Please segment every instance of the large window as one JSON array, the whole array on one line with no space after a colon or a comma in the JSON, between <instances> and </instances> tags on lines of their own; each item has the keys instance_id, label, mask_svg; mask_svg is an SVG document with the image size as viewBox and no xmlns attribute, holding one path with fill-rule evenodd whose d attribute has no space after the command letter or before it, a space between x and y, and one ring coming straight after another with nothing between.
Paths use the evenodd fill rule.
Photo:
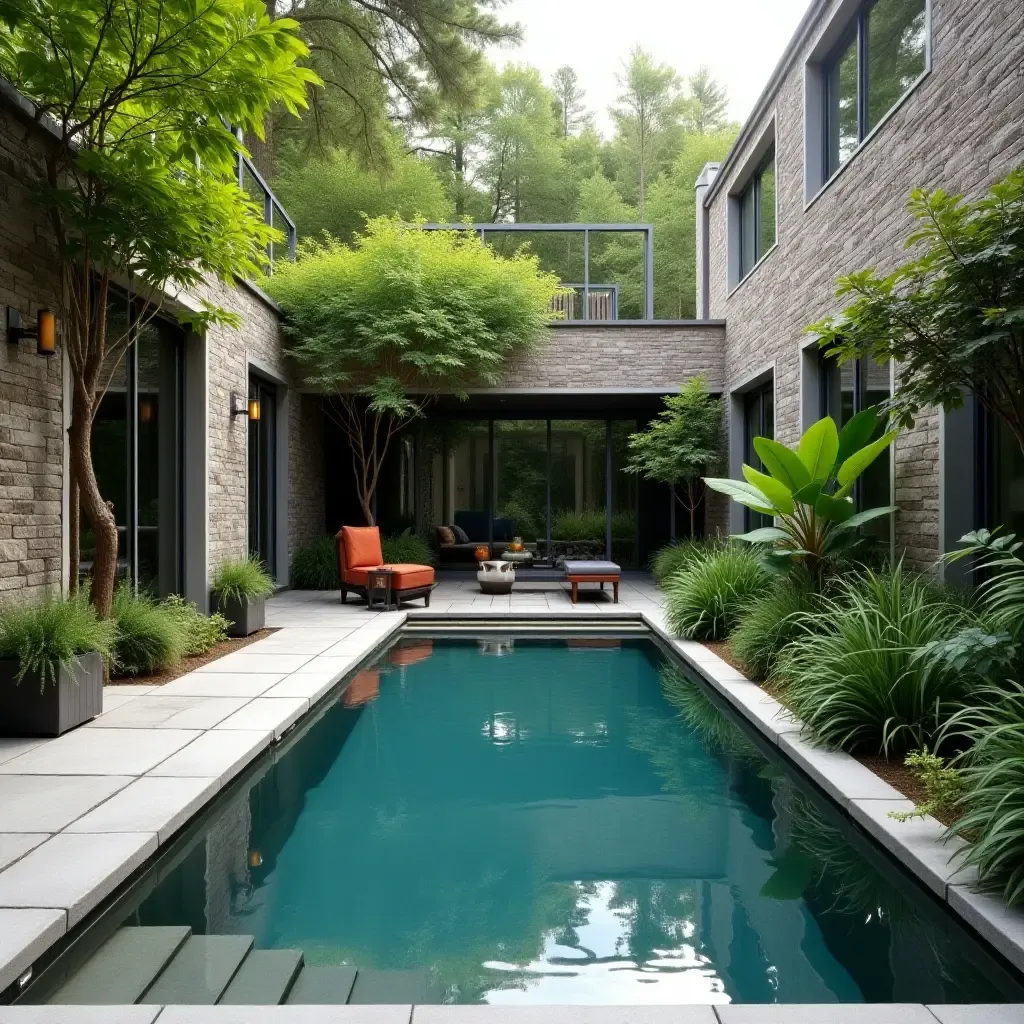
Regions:
<instances>
[{"instance_id":1,"label":"large window","mask_svg":"<svg viewBox=\"0 0 1024 1024\"><path fill-rule=\"evenodd\" d=\"M774 381L769 381L744 394L744 462L759 471L766 471L753 445L754 438L760 437L774 438ZM772 518L744 507L744 523L746 531L772 525Z\"/></svg>"},{"instance_id":2,"label":"large window","mask_svg":"<svg viewBox=\"0 0 1024 1024\"><path fill-rule=\"evenodd\" d=\"M277 522L277 390L273 384L255 375L250 375L249 400L258 403L258 416L250 416L248 420L248 544L250 553L262 561L271 575L278 573L276 544Z\"/></svg>"},{"instance_id":3,"label":"large window","mask_svg":"<svg viewBox=\"0 0 1024 1024\"><path fill-rule=\"evenodd\" d=\"M1001 528L1002 533L1013 533L1019 538L1024 537L1024 455L1013 433L1003 420L986 411L979 406L978 438L979 442L978 465L984 477L976 491L981 507L975 511L976 522L990 529Z\"/></svg>"},{"instance_id":4,"label":"large window","mask_svg":"<svg viewBox=\"0 0 1024 1024\"><path fill-rule=\"evenodd\" d=\"M776 184L775 153L774 145L761 162L738 198L739 238L738 280L742 280L771 248L776 242Z\"/></svg>"},{"instance_id":5,"label":"large window","mask_svg":"<svg viewBox=\"0 0 1024 1024\"><path fill-rule=\"evenodd\" d=\"M915 82L926 69L927 47L926 0L878 0L863 5L845 35L823 63L824 110L824 179L831 177L849 158L859 145Z\"/></svg>"}]
</instances>

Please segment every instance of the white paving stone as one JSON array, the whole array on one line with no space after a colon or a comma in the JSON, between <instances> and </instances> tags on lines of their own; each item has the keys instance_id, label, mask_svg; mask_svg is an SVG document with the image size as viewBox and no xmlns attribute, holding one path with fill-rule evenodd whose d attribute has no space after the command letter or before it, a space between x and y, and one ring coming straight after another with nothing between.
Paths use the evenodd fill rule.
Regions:
<instances>
[{"instance_id":1,"label":"white paving stone","mask_svg":"<svg viewBox=\"0 0 1024 1024\"><path fill-rule=\"evenodd\" d=\"M794 733L784 733L779 738L780 747L795 761L834 799L844 807L848 807L851 801L857 799L901 800L903 795L849 755L842 752L823 749Z\"/></svg>"},{"instance_id":2,"label":"white paving stone","mask_svg":"<svg viewBox=\"0 0 1024 1024\"><path fill-rule=\"evenodd\" d=\"M30 1006L0 1007L0 1024L153 1024L161 1009L157 1006L107 1006L90 1005L86 1006Z\"/></svg>"},{"instance_id":3,"label":"white paving stone","mask_svg":"<svg viewBox=\"0 0 1024 1024\"><path fill-rule=\"evenodd\" d=\"M0 832L0 870L10 865L50 837L48 833L14 833Z\"/></svg>"},{"instance_id":4,"label":"white paving stone","mask_svg":"<svg viewBox=\"0 0 1024 1024\"><path fill-rule=\"evenodd\" d=\"M215 731L248 730L271 730L277 739L309 708L309 700L301 697L262 697L253 699L240 710L223 721L217 726Z\"/></svg>"},{"instance_id":5,"label":"white paving stone","mask_svg":"<svg viewBox=\"0 0 1024 1024\"><path fill-rule=\"evenodd\" d=\"M123 684L114 682L107 684L104 688L104 694L110 693L112 694L138 696L160 690L162 687L158 685L144 684Z\"/></svg>"},{"instance_id":6,"label":"white paving stone","mask_svg":"<svg viewBox=\"0 0 1024 1024\"><path fill-rule=\"evenodd\" d=\"M0 992L11 984L51 945L63 936L66 930L66 913L61 909L0 909ZM0 1007L0 1014L4 1011L5 1007Z\"/></svg>"},{"instance_id":7,"label":"white paving stone","mask_svg":"<svg viewBox=\"0 0 1024 1024\"><path fill-rule=\"evenodd\" d=\"M940 1024L1024 1024L1024 1005L988 1004L975 1004L973 1005L929 1005L928 1008Z\"/></svg>"},{"instance_id":8,"label":"white paving stone","mask_svg":"<svg viewBox=\"0 0 1024 1024\"><path fill-rule=\"evenodd\" d=\"M154 777L164 776L216 778L222 786L271 744L273 734L268 730L249 731L229 730L218 730L204 733L197 739L155 767L149 774Z\"/></svg>"},{"instance_id":9,"label":"white paving stone","mask_svg":"<svg viewBox=\"0 0 1024 1024\"><path fill-rule=\"evenodd\" d=\"M1001 953L1020 970L1024 970L1024 912L1019 908L1009 908L998 894L979 893L964 885L949 885L947 898L950 906L956 911Z\"/></svg>"},{"instance_id":10,"label":"white paving stone","mask_svg":"<svg viewBox=\"0 0 1024 1024\"><path fill-rule=\"evenodd\" d=\"M57 832L132 782L132 776L44 775L0 775L0 832L30 833L35 832Z\"/></svg>"},{"instance_id":11,"label":"white paving stone","mask_svg":"<svg viewBox=\"0 0 1024 1024\"><path fill-rule=\"evenodd\" d=\"M136 699L137 694L111 692L112 687L105 687L103 692L102 701L102 714L107 714Z\"/></svg>"},{"instance_id":12,"label":"white paving stone","mask_svg":"<svg viewBox=\"0 0 1024 1024\"><path fill-rule=\"evenodd\" d=\"M160 691L162 695L172 695L214 697L244 697L251 698L261 695L285 678L287 674L282 672L266 673L198 673L192 672L165 685Z\"/></svg>"},{"instance_id":13,"label":"white paving stone","mask_svg":"<svg viewBox=\"0 0 1024 1024\"><path fill-rule=\"evenodd\" d=\"M489 1005L485 1006L454 1005L450 1006L418 1006L414 1008L412 1024L717 1024L715 1010L710 1006L514 1006Z\"/></svg>"},{"instance_id":14,"label":"white paving stone","mask_svg":"<svg viewBox=\"0 0 1024 1024\"><path fill-rule=\"evenodd\" d=\"M338 1006L316 1005L268 1006L252 1007L219 1005L221 1006L167 1006L159 1017L159 1024L410 1024L413 1008L409 1005L373 1006Z\"/></svg>"},{"instance_id":15,"label":"white paving stone","mask_svg":"<svg viewBox=\"0 0 1024 1024\"><path fill-rule=\"evenodd\" d=\"M46 740L35 738L26 738L6 737L0 739L0 764L12 759L43 744Z\"/></svg>"},{"instance_id":16,"label":"white paving stone","mask_svg":"<svg viewBox=\"0 0 1024 1024\"><path fill-rule=\"evenodd\" d=\"M53 908L66 910L68 928L72 927L109 894L157 849L156 833L106 834L62 834L55 836L0 873L0 908Z\"/></svg>"},{"instance_id":17,"label":"white paving stone","mask_svg":"<svg viewBox=\"0 0 1024 1024\"><path fill-rule=\"evenodd\" d=\"M250 698L244 697L223 697L165 694L153 694L134 698L127 704L93 721L86 727L107 729L122 728L182 729L206 730L213 727L244 706Z\"/></svg>"},{"instance_id":18,"label":"white paving stone","mask_svg":"<svg viewBox=\"0 0 1024 1024\"><path fill-rule=\"evenodd\" d=\"M192 730L112 729L98 735L95 729L79 728L0 765L0 774L113 775L141 775L199 736L200 732Z\"/></svg>"},{"instance_id":19,"label":"white paving stone","mask_svg":"<svg viewBox=\"0 0 1024 1024\"><path fill-rule=\"evenodd\" d=\"M906 799L895 800L853 800L849 806L850 813L871 835L912 871L941 898L945 899L947 885L951 883L972 884L976 877L975 869L965 869L959 859L953 857L968 845L957 837L945 838L946 830L942 824L930 816L902 821L891 817L891 812L913 811L914 803Z\"/></svg>"},{"instance_id":20,"label":"white paving stone","mask_svg":"<svg viewBox=\"0 0 1024 1024\"><path fill-rule=\"evenodd\" d=\"M195 673L218 673L222 672L241 673L280 673L285 674L298 670L313 657L309 654L249 654L246 648L225 656L196 669Z\"/></svg>"},{"instance_id":21,"label":"white paving stone","mask_svg":"<svg viewBox=\"0 0 1024 1024\"><path fill-rule=\"evenodd\" d=\"M304 698L313 704L335 686L345 673L332 670L323 671L302 671L292 674L266 692L265 697L270 698Z\"/></svg>"},{"instance_id":22,"label":"white paving stone","mask_svg":"<svg viewBox=\"0 0 1024 1024\"><path fill-rule=\"evenodd\" d=\"M339 635L312 637L295 636L293 630L287 630L280 634L276 634L246 648L246 653L263 655L268 654L316 655L322 653L343 639Z\"/></svg>"},{"instance_id":23,"label":"white paving stone","mask_svg":"<svg viewBox=\"0 0 1024 1024\"><path fill-rule=\"evenodd\" d=\"M922 1004L898 1004L871 1003L867 1004L846 1004L730 1005L715 1007L721 1024L936 1024L935 1019Z\"/></svg>"},{"instance_id":24,"label":"white paving stone","mask_svg":"<svg viewBox=\"0 0 1024 1024\"><path fill-rule=\"evenodd\" d=\"M714 688L741 712L750 724L754 726L766 737L774 743L778 743L781 736L788 733L798 733L800 726L792 721L783 705L754 683L742 681L731 681L717 684Z\"/></svg>"},{"instance_id":25,"label":"white paving stone","mask_svg":"<svg viewBox=\"0 0 1024 1024\"><path fill-rule=\"evenodd\" d=\"M160 843L165 841L184 824L219 790L218 779L209 777L164 777L146 776L137 780L92 811L68 826L67 833L101 833L156 832Z\"/></svg>"}]
</instances>

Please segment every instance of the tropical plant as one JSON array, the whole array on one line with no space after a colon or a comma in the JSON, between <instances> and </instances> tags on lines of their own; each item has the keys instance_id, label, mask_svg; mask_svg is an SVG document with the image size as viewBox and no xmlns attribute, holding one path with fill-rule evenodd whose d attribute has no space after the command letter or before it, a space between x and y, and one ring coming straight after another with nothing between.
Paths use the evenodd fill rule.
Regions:
<instances>
[{"instance_id":1,"label":"tropical plant","mask_svg":"<svg viewBox=\"0 0 1024 1024\"><path fill-rule=\"evenodd\" d=\"M274 592L274 582L261 560L253 556L241 559L228 559L221 563L214 575L211 588L221 602L249 600L269 596Z\"/></svg>"},{"instance_id":2,"label":"tropical plant","mask_svg":"<svg viewBox=\"0 0 1024 1024\"><path fill-rule=\"evenodd\" d=\"M242 148L236 130L261 135L265 116L276 106L293 113L306 103L306 89L319 81L313 72L296 64L307 52L291 19L270 20L263 0L212 0L198 5L188 0L0 0L0 74L36 106L38 117L47 119L53 133L32 191L51 228L61 283L58 289L72 399L68 432L71 470L70 536L72 587L78 581L80 507L91 524L95 546L90 595L101 617L109 614L116 580L118 537L114 511L101 492L92 458L92 430L99 403L132 338L170 295L193 290L212 277L228 283L257 276L268 260L267 248L280 234L265 223L264 210L237 183L237 157ZM113 281L131 280L133 307L131 322L114 330L106 311ZM194 329L215 322L237 324L239 318L209 303L191 318Z\"/></svg>"},{"instance_id":3,"label":"tropical plant","mask_svg":"<svg viewBox=\"0 0 1024 1024\"><path fill-rule=\"evenodd\" d=\"M399 430L420 415L431 398L442 392L464 396L470 383L496 383L507 356L534 345L553 316L550 303L560 287L556 276L541 272L536 259L522 252L508 258L499 257L474 234L425 230L382 217L370 222L351 248L333 240L305 243L296 262L280 268L265 285L283 307L285 338L311 383L322 387L332 396L326 408L351 443L357 495L367 523L374 525L373 498L391 440Z\"/></svg>"},{"instance_id":4,"label":"tropical plant","mask_svg":"<svg viewBox=\"0 0 1024 1024\"><path fill-rule=\"evenodd\" d=\"M814 738L825 744L856 753L898 755L925 747L935 750L948 723L971 693L974 678L941 661L931 663L917 655L920 649L931 642L946 639L977 620L973 610L944 593L936 583L907 572L900 563L884 574L866 570L837 580L834 594L821 596L821 610L802 616L799 634L780 652L775 673L787 704Z\"/></svg>"},{"instance_id":5,"label":"tropical plant","mask_svg":"<svg viewBox=\"0 0 1024 1024\"><path fill-rule=\"evenodd\" d=\"M827 563L849 555L859 541L856 528L896 510L892 505L857 511L851 497L857 479L877 457L887 450L897 434L892 430L873 440L879 428L879 414L873 406L853 416L840 432L831 416L814 423L804 434L796 451L770 438L756 437L752 443L768 474L743 464L745 482L708 477L707 486L760 513L773 518L777 525L757 529L736 538L745 542L772 545L765 562L772 568L787 570L797 563L819 578Z\"/></svg>"},{"instance_id":6,"label":"tropical plant","mask_svg":"<svg viewBox=\"0 0 1024 1024\"><path fill-rule=\"evenodd\" d=\"M382 552L385 564L408 564L431 565L434 560L434 554L429 544L410 529L407 529L400 534L381 538Z\"/></svg>"},{"instance_id":7,"label":"tropical plant","mask_svg":"<svg viewBox=\"0 0 1024 1024\"><path fill-rule=\"evenodd\" d=\"M696 555L688 566L670 577L665 586L667 623L674 633L687 639L716 641L725 639L738 623L744 606L755 594L766 586L769 578L755 550L749 547L731 545L718 550L710 550Z\"/></svg>"},{"instance_id":8,"label":"tropical plant","mask_svg":"<svg viewBox=\"0 0 1024 1024\"><path fill-rule=\"evenodd\" d=\"M770 680L774 675L779 657L785 647L797 636L803 635L807 624L807 616L820 609L820 601L818 591L805 580L788 576L775 580L771 586L755 595L745 606L735 628L729 636L730 650L752 678L764 681Z\"/></svg>"},{"instance_id":9,"label":"tropical plant","mask_svg":"<svg viewBox=\"0 0 1024 1024\"><path fill-rule=\"evenodd\" d=\"M55 681L61 668L70 669L80 655L94 653L109 659L114 643L115 630L113 621L98 619L95 610L81 594L66 599L47 597L35 604L9 604L0 609L0 657L18 660L18 669L15 679L20 682L27 674L39 675L42 686Z\"/></svg>"},{"instance_id":10,"label":"tropical plant","mask_svg":"<svg viewBox=\"0 0 1024 1024\"><path fill-rule=\"evenodd\" d=\"M870 268L839 278L836 296L851 302L843 311L808 328L824 347L831 347L841 360L867 355L883 363L895 359L901 367L891 405L897 421L908 426L922 407L960 408L965 391L973 393L983 406L1006 423L1024 451L1024 243L1024 166L992 185L986 194L971 202L941 190L913 190L907 207L918 225L907 240L907 247L918 247L918 255L883 277Z\"/></svg>"},{"instance_id":11,"label":"tropical plant","mask_svg":"<svg viewBox=\"0 0 1024 1024\"><path fill-rule=\"evenodd\" d=\"M174 620L183 635L183 656L194 657L206 653L227 636L230 624L223 615L216 613L208 616L201 613L195 603L187 601L179 595L170 595L161 605Z\"/></svg>"},{"instance_id":12,"label":"tropical plant","mask_svg":"<svg viewBox=\"0 0 1024 1024\"><path fill-rule=\"evenodd\" d=\"M629 439L630 457L623 471L668 484L671 488L673 499L678 499L688 511L690 539L696 537L696 512L705 491L703 476L721 457L722 437L722 403L708 393L706 375L699 374L687 382L677 394L664 397L665 408L645 431L634 433Z\"/></svg>"},{"instance_id":13,"label":"tropical plant","mask_svg":"<svg viewBox=\"0 0 1024 1024\"><path fill-rule=\"evenodd\" d=\"M718 539L698 540L681 539L672 542L659 549L651 558L650 569L659 585L664 586L671 576L690 565L696 557L710 550L720 549L723 545Z\"/></svg>"},{"instance_id":14,"label":"tropical plant","mask_svg":"<svg viewBox=\"0 0 1024 1024\"><path fill-rule=\"evenodd\" d=\"M333 536L326 536L296 550L291 566L291 587L300 590L333 590L339 588L337 541Z\"/></svg>"},{"instance_id":15,"label":"tropical plant","mask_svg":"<svg viewBox=\"0 0 1024 1024\"><path fill-rule=\"evenodd\" d=\"M117 629L112 660L116 674L132 676L151 673L171 667L179 662L186 652L189 637L181 622L180 616L166 606L155 601L147 594L136 594L129 582L122 582L115 591L111 615Z\"/></svg>"}]
</instances>

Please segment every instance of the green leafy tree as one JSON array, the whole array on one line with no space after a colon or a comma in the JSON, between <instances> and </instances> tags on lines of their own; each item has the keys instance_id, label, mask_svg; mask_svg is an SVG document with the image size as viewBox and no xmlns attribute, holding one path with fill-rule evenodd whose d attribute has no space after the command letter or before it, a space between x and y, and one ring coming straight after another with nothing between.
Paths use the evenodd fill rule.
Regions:
<instances>
[{"instance_id":1,"label":"green leafy tree","mask_svg":"<svg viewBox=\"0 0 1024 1024\"><path fill-rule=\"evenodd\" d=\"M710 69L705 65L701 65L697 72L687 78L688 93L684 106L683 122L688 131L698 134L709 134L723 131L731 127L728 118L728 98L726 89L711 77Z\"/></svg>"},{"instance_id":2,"label":"green leafy tree","mask_svg":"<svg viewBox=\"0 0 1024 1024\"><path fill-rule=\"evenodd\" d=\"M689 514L689 533L691 538L696 537L696 512L705 491L703 476L721 458L722 438L722 412L720 400L709 395L705 376L698 375L686 383L676 395L667 396L664 400L665 408L645 431L634 433L629 439L629 460L624 468L628 472L670 485L675 498L680 501Z\"/></svg>"},{"instance_id":3,"label":"green leafy tree","mask_svg":"<svg viewBox=\"0 0 1024 1024\"><path fill-rule=\"evenodd\" d=\"M592 120L583 101L586 93L579 84L578 76L571 66L563 66L556 71L552 77L552 87L556 102L555 109L560 127L560 133L563 138L568 138L590 125Z\"/></svg>"},{"instance_id":4,"label":"green leafy tree","mask_svg":"<svg viewBox=\"0 0 1024 1024\"><path fill-rule=\"evenodd\" d=\"M857 479L877 457L887 450L897 434L893 430L872 441L878 430L878 411L872 406L851 418L840 433L832 417L826 417L813 424L804 434L796 451L771 438L755 437L752 445L768 473L743 465L744 482L717 478L705 478L707 486L760 513L773 518L777 524L740 535L736 539L755 544L773 544L767 560L768 566L786 570L797 564L806 568L818 579L829 562L848 553L857 539L855 529L896 509L891 506L872 508L857 512L851 496Z\"/></svg>"},{"instance_id":5,"label":"green leafy tree","mask_svg":"<svg viewBox=\"0 0 1024 1024\"><path fill-rule=\"evenodd\" d=\"M96 538L91 597L101 617L109 614L114 591L118 541L114 514L99 488L93 464L92 427L102 396L131 338L123 329L108 336L107 304L113 279L131 280L136 329L157 312L168 289L193 288L211 276L227 281L257 274L266 261L266 246L277 235L263 224L263 213L238 186L234 178L239 141L227 124L258 134L273 104L297 112L317 76L297 64L307 51L290 20L270 21L260 0L207 0L200 7L188 0L0 0L0 73L51 118L56 135L37 171L34 196L48 215L62 278L64 341L72 378L72 411L69 434L72 481L72 584L77 580L78 508L83 508ZM196 323L233 320L226 312L209 305Z\"/></svg>"},{"instance_id":6,"label":"green leafy tree","mask_svg":"<svg viewBox=\"0 0 1024 1024\"><path fill-rule=\"evenodd\" d=\"M965 390L973 393L985 408L1005 422L1024 451L1024 168L1017 168L974 202L941 191L914 190L908 207L918 226L906 242L918 255L884 277L870 267L839 279L837 297L850 302L840 314L808 327L823 347L833 347L841 361L865 354L879 361L896 360L900 368L892 405L897 421L909 426L920 408L939 405L947 409L961 407Z\"/></svg>"},{"instance_id":7,"label":"green leafy tree","mask_svg":"<svg viewBox=\"0 0 1024 1024\"><path fill-rule=\"evenodd\" d=\"M266 285L285 311L285 337L311 382L333 395L331 406L350 443L358 495L367 523L374 523L373 499L384 458L394 434L420 414L428 401L441 392L463 395L472 383L496 383L507 356L538 341L551 317L551 302L560 287L556 277L540 272L536 258L523 253L503 259L472 235L454 232L427 232L384 218L373 220L351 248L335 241L305 243L295 263L281 268Z\"/></svg>"}]
</instances>

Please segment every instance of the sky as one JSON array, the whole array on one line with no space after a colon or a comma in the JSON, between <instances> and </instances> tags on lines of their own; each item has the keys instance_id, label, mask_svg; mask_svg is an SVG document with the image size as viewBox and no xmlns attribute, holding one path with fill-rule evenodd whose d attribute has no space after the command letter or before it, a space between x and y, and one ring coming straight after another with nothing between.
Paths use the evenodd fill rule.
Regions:
<instances>
[{"instance_id":1,"label":"sky","mask_svg":"<svg viewBox=\"0 0 1024 1024\"><path fill-rule=\"evenodd\" d=\"M519 21L526 35L521 47L493 49L490 57L500 66L507 61L529 63L539 68L547 81L558 67L567 64L575 69L586 92L585 103L594 114L598 129L607 136L612 130L606 108L615 103L617 90L615 76L634 44L652 53L658 63L668 63L684 76L693 72L702 64L708 64L714 78L727 87L732 118L745 121L808 5L810 0L509 0L499 14L505 21Z\"/></svg>"}]
</instances>

